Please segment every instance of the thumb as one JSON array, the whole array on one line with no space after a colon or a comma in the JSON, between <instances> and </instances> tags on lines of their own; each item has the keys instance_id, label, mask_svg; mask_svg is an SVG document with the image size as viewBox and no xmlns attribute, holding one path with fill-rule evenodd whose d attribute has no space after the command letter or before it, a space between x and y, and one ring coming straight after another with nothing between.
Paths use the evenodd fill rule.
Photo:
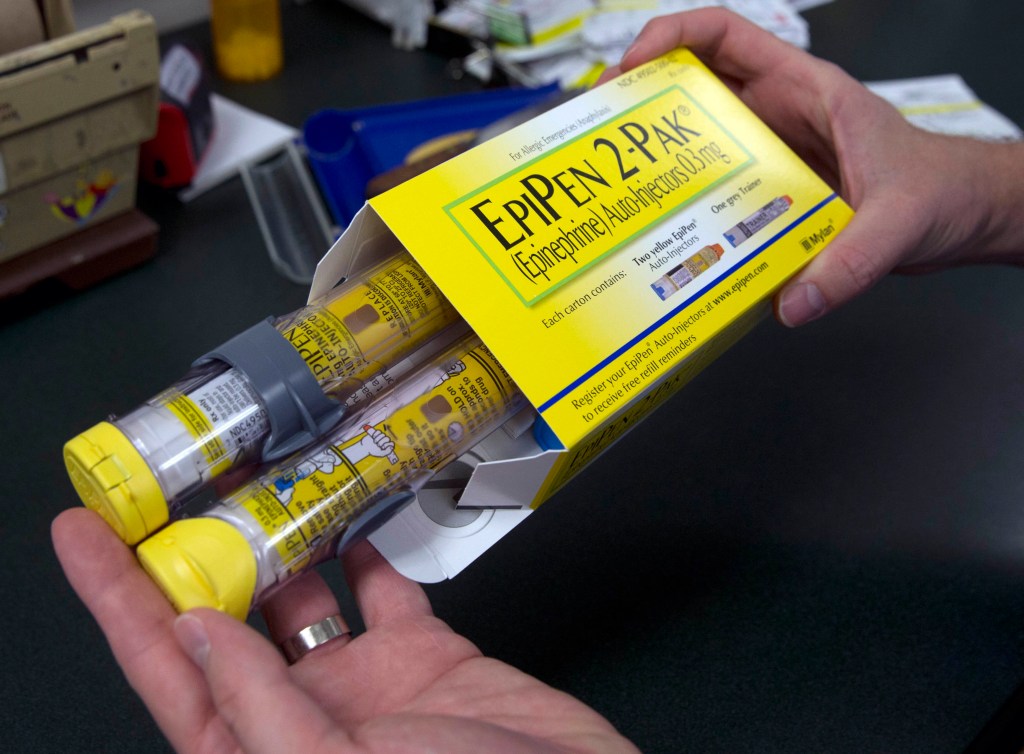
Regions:
<instances>
[{"instance_id":1,"label":"thumb","mask_svg":"<svg viewBox=\"0 0 1024 754\"><path fill-rule=\"evenodd\" d=\"M245 624L213 610L198 609L179 615L174 624L175 637L182 648L203 672L217 711L233 732L242 750L254 754L288 751L313 751L322 748L325 741L339 731L314 700L293 681L282 656L261 635Z\"/></svg>"},{"instance_id":2,"label":"thumb","mask_svg":"<svg viewBox=\"0 0 1024 754\"><path fill-rule=\"evenodd\" d=\"M787 327L796 327L808 323L841 306L872 287L899 264L915 247L922 236L909 208L900 208L899 203L877 199L862 206L846 228L839 233L827 248L779 291L775 298L776 318Z\"/></svg>"},{"instance_id":3,"label":"thumb","mask_svg":"<svg viewBox=\"0 0 1024 754\"><path fill-rule=\"evenodd\" d=\"M599 87L608 81L622 73L621 69L619 65L606 67L601 73L593 85L593 88Z\"/></svg>"}]
</instances>

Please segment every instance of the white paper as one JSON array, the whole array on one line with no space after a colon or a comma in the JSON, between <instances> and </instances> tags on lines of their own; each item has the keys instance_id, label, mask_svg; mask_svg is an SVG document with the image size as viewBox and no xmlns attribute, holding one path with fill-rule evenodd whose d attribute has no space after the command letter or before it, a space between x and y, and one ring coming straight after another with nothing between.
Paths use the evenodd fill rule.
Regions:
<instances>
[{"instance_id":1,"label":"white paper","mask_svg":"<svg viewBox=\"0 0 1024 754\"><path fill-rule=\"evenodd\" d=\"M810 41L808 25L786 0L661 0L647 8L599 11L591 15L584 24L582 32L584 47L589 56L608 65L616 65L647 22L656 17L706 7L725 7L743 16L788 42L805 49L809 47Z\"/></svg>"},{"instance_id":2,"label":"white paper","mask_svg":"<svg viewBox=\"0 0 1024 754\"><path fill-rule=\"evenodd\" d=\"M299 136L297 130L271 118L253 111L214 93L211 98L214 121L214 134L191 185L177 193L180 201L187 202L236 175L241 165L262 159L279 150L283 145Z\"/></svg>"},{"instance_id":3,"label":"white paper","mask_svg":"<svg viewBox=\"0 0 1024 754\"><path fill-rule=\"evenodd\" d=\"M1013 141L1021 139L1024 135L1019 127L999 112L982 102L958 74L889 81L865 83L868 88L891 103L913 124L926 130L953 135L959 135L994 141Z\"/></svg>"},{"instance_id":4,"label":"white paper","mask_svg":"<svg viewBox=\"0 0 1024 754\"><path fill-rule=\"evenodd\" d=\"M175 45L165 55L161 63L160 72L160 88L162 92L186 106L190 104L196 89L202 79L202 67L195 55L181 45Z\"/></svg>"},{"instance_id":5,"label":"white paper","mask_svg":"<svg viewBox=\"0 0 1024 754\"><path fill-rule=\"evenodd\" d=\"M799 12L812 8L827 4L834 0L788 0L791 7L795 10Z\"/></svg>"}]
</instances>

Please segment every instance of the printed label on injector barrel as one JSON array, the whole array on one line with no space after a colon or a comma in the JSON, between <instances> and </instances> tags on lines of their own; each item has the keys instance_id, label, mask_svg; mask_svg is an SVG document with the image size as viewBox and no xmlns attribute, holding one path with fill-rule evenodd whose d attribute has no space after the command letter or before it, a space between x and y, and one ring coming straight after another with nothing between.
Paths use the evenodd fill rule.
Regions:
<instances>
[{"instance_id":1,"label":"printed label on injector barrel","mask_svg":"<svg viewBox=\"0 0 1024 754\"><path fill-rule=\"evenodd\" d=\"M506 373L484 346L478 346L450 365L436 385L418 399L393 411L389 417L373 425L350 428L340 443L328 444L238 502L270 536L288 574L302 569L324 538L338 534L338 522L349 522L369 504L394 491L419 471L439 468L457 455L466 444L477 441L479 433L518 404L522 397Z\"/></svg>"},{"instance_id":2,"label":"printed label on injector barrel","mask_svg":"<svg viewBox=\"0 0 1024 754\"><path fill-rule=\"evenodd\" d=\"M368 280L365 284L320 307L307 307L298 320L282 331L283 335L301 355L318 381L322 383L353 378L360 380L368 379L381 368L375 361L390 342L393 346L392 355L411 350L455 320L457 316L451 306L418 265L405 255L402 259ZM397 343L403 338L409 341L404 348ZM436 320L432 326L424 326L429 320Z\"/></svg>"},{"instance_id":3,"label":"printed label on injector barrel","mask_svg":"<svg viewBox=\"0 0 1024 754\"><path fill-rule=\"evenodd\" d=\"M324 382L336 377L344 377L352 374L363 360L357 342L348 328L327 309L312 312L282 333L285 338L296 350L307 364L318 381Z\"/></svg>"},{"instance_id":4,"label":"printed label on injector barrel","mask_svg":"<svg viewBox=\"0 0 1024 754\"><path fill-rule=\"evenodd\" d=\"M232 368L186 395L180 394L168 401L165 407L177 417L200 446L208 467L198 469L204 481L216 476L231 466L237 456L245 452L262 438L267 424L266 414L245 378Z\"/></svg>"}]
</instances>

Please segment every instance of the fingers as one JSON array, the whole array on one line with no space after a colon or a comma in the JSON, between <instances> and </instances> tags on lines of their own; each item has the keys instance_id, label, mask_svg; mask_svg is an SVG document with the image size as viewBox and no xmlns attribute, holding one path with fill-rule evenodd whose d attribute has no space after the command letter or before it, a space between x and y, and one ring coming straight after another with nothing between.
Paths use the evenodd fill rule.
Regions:
<instances>
[{"instance_id":1,"label":"fingers","mask_svg":"<svg viewBox=\"0 0 1024 754\"><path fill-rule=\"evenodd\" d=\"M623 57L620 66L623 71L627 71L660 55L680 47L688 47L718 73L742 80L746 80L767 74L783 57L794 54L797 50L739 15L722 9L702 9L659 17L649 22Z\"/></svg>"},{"instance_id":2,"label":"fingers","mask_svg":"<svg viewBox=\"0 0 1024 754\"><path fill-rule=\"evenodd\" d=\"M420 585L402 576L368 542L362 541L352 547L343 557L345 573L367 629L393 621L424 616L429 616L433 614L429 601Z\"/></svg>"},{"instance_id":3,"label":"fingers","mask_svg":"<svg viewBox=\"0 0 1024 754\"><path fill-rule=\"evenodd\" d=\"M261 608L264 619L273 642L278 645L306 628L330 616L340 615L340 608L333 592L327 583L313 570L293 579L283 588L274 593ZM345 637L332 640L330 646L339 648L348 643L349 639Z\"/></svg>"},{"instance_id":4,"label":"fingers","mask_svg":"<svg viewBox=\"0 0 1024 754\"><path fill-rule=\"evenodd\" d=\"M176 612L142 570L131 551L94 511L78 508L65 511L52 524L52 537L56 553L72 586L99 624L128 680L144 701L162 730L176 748L187 748L200 730L206 742L230 741L230 732L215 723L212 703L202 676L187 660L175 640L171 628Z\"/></svg>"},{"instance_id":5,"label":"fingers","mask_svg":"<svg viewBox=\"0 0 1024 754\"><path fill-rule=\"evenodd\" d=\"M294 682L283 659L274 647L248 626L214 610L196 609L180 616L174 624L174 632L181 647L202 672L217 710L237 739L241 750L255 754L289 751L315 751L329 747L332 738L340 745L345 741L345 734L332 723L317 702Z\"/></svg>"},{"instance_id":6,"label":"fingers","mask_svg":"<svg viewBox=\"0 0 1024 754\"><path fill-rule=\"evenodd\" d=\"M620 66L616 65L617 66L610 66L606 68L601 73L593 86L598 87L615 77L621 74L622 70Z\"/></svg>"},{"instance_id":7,"label":"fingers","mask_svg":"<svg viewBox=\"0 0 1024 754\"><path fill-rule=\"evenodd\" d=\"M367 629L394 621L433 615L430 604L422 588L416 583L402 576L367 542L363 541L355 545L343 556L345 574ZM318 574L311 572L297 577L268 600L262 611L273 641L279 644L303 629L329 616L340 614L340 609L331 589ZM317 653L339 650L351 640L345 638L332 641Z\"/></svg>"},{"instance_id":8,"label":"fingers","mask_svg":"<svg viewBox=\"0 0 1024 754\"><path fill-rule=\"evenodd\" d=\"M901 211L898 201L889 202L879 199L863 205L846 228L839 233L827 248L777 294L775 301L775 312L779 322L792 328L808 323L839 307L869 289L885 275L894 269L916 244L918 236L914 227L914 211Z\"/></svg>"},{"instance_id":9,"label":"fingers","mask_svg":"<svg viewBox=\"0 0 1024 754\"><path fill-rule=\"evenodd\" d=\"M906 149L917 144L900 115L839 69L785 43L746 20L721 9L706 9L656 18L646 26L619 65L626 71L676 47L688 47L738 91L742 99L833 188L857 209L857 216L808 267L780 291L775 300L776 315L783 324L794 327L818 318L864 292L890 271L922 254L917 250L936 220L919 212L928 203L921 189L904 174L916 164Z\"/></svg>"}]
</instances>

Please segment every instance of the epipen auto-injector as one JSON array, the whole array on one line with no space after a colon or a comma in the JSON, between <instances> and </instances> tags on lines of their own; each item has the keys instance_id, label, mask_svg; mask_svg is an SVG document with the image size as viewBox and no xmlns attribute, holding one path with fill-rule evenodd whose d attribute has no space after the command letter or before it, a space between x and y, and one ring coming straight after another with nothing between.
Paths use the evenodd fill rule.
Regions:
<instances>
[{"instance_id":1,"label":"epipen auto-injector","mask_svg":"<svg viewBox=\"0 0 1024 754\"><path fill-rule=\"evenodd\" d=\"M293 576L343 551L349 543L366 536L411 500L415 492L437 472L526 406L525 399L504 369L475 335L469 335L366 406L358 408L325 441L289 459L210 507L199 516L177 520L141 543L136 552L142 565L179 612L198 607L213 607L242 619L277 587Z\"/></svg>"},{"instance_id":2,"label":"epipen auto-injector","mask_svg":"<svg viewBox=\"0 0 1024 754\"><path fill-rule=\"evenodd\" d=\"M137 543L172 519L191 497L227 470L253 461L278 461L323 436L342 420L348 405L389 384L416 365L410 355L460 319L450 304L413 259L402 251L292 314L255 325L198 360L183 378L127 415L97 424L68 442L63 453L71 480L86 506L99 512L126 543Z\"/></svg>"}]
</instances>

